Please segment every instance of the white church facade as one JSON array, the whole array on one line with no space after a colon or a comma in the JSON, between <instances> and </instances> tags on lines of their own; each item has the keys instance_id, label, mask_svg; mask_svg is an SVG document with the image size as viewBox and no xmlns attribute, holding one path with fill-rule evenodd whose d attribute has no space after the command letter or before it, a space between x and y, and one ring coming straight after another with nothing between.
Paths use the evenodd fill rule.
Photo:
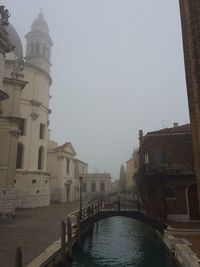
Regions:
<instances>
[{"instance_id":1,"label":"white church facade","mask_svg":"<svg viewBox=\"0 0 200 267\"><path fill-rule=\"evenodd\" d=\"M49 105L50 96L49 91L52 80L50 74L50 66L51 48L53 44L49 34L48 26L41 13L32 25L31 30L26 36L27 43L25 60L23 60L23 50L21 41L15 29L11 24L1 25L1 39L3 39L3 33L8 44L8 48L3 50L0 65L2 75L1 80L2 87L2 92L7 95L6 99L2 102L2 113L0 121L0 140L2 141L0 155L0 178L2 184L0 184L0 193L2 187L4 194L2 198L9 194L4 188L12 188L13 194L9 193L12 200L13 206L22 208L46 206L50 204L50 195L49 176L46 170L46 161L48 134L49 116L50 112ZM12 141L6 137L10 132L9 128L12 128ZM1 192L0 194L0 208L1 206ZM11 201L6 201L6 203L11 203Z\"/></svg>"},{"instance_id":2,"label":"white church facade","mask_svg":"<svg viewBox=\"0 0 200 267\"><path fill-rule=\"evenodd\" d=\"M26 54L24 58L22 43L15 29L8 21L9 13L4 6L0 6L0 217L13 217L15 214L15 208L30 208L46 206L50 205L50 201L64 202L77 200L80 196L80 176L84 177L84 193L106 193L110 191L110 180L111 178L109 174L88 174L88 164L76 158L76 152L71 143L66 143L60 146L55 141L49 141L49 115L51 112L49 108L50 92L50 88L52 81L50 73L51 61L51 50L53 43L49 34L49 29L42 13L34 20L30 31L26 36Z\"/></svg>"},{"instance_id":3,"label":"white church facade","mask_svg":"<svg viewBox=\"0 0 200 267\"><path fill-rule=\"evenodd\" d=\"M15 187L16 156L16 152L17 148L19 135L18 120L20 117L20 106L21 94L27 83L21 79L21 76L13 75L9 77L5 75L5 56L13 51L13 44L7 27L9 23L8 20L9 16L9 12L4 6L0 6L0 220L9 218L15 215L16 200ZM16 70L13 69L12 74L17 73L19 69L18 67L19 65L16 60Z\"/></svg>"},{"instance_id":4,"label":"white church facade","mask_svg":"<svg viewBox=\"0 0 200 267\"><path fill-rule=\"evenodd\" d=\"M17 157L17 164L16 181L15 186L18 198L17 207L33 207L50 205L49 175L46 172L46 159L48 135L49 115L50 114L49 103L50 96L49 89L52 82L50 75L50 60L52 41L49 35L49 31L48 26L44 19L42 14L39 14L38 18L32 23L31 30L26 36L27 41L24 71L24 78L28 83L26 89L22 93L20 108L21 118L21 134L19 138Z\"/></svg>"}]
</instances>

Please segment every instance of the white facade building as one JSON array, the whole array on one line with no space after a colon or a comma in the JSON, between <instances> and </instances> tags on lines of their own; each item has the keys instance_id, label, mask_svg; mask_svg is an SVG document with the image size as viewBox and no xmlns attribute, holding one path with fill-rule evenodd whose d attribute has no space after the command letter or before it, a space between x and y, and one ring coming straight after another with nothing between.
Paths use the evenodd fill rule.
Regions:
<instances>
[{"instance_id":1,"label":"white facade building","mask_svg":"<svg viewBox=\"0 0 200 267\"><path fill-rule=\"evenodd\" d=\"M25 208L30 207L36 207L49 205L50 203L49 176L46 171L46 160L48 133L49 115L49 97L50 99L49 89L52 81L49 72L51 64L50 59L52 43L49 33L48 26L44 19L42 14L39 14L38 18L32 23L31 30L26 36L27 42L25 62L23 73L23 80L28 82L27 87L22 91L20 106L20 120L19 127L21 132L18 143L16 166L17 170L15 178L15 187L17 195L17 207ZM21 42L16 32L12 26L10 29L11 37L16 48L14 51L14 56L12 52L7 56L6 65L6 77L11 78L15 70L14 67L14 61L16 56L20 58L23 54Z\"/></svg>"},{"instance_id":2,"label":"white facade building","mask_svg":"<svg viewBox=\"0 0 200 267\"><path fill-rule=\"evenodd\" d=\"M20 117L20 100L22 91L26 85L26 82L22 81L18 75L12 75L12 77L5 77L5 58L7 54L11 52L14 44L10 34L10 28L8 28L9 22L8 23L9 14L8 10L5 9L4 6L0 6L0 220L9 218L15 216L15 210L16 196L14 186L16 166L16 155L19 133L18 125L18 121ZM16 69L12 72L16 74L21 71L16 57L14 64Z\"/></svg>"},{"instance_id":3,"label":"white facade building","mask_svg":"<svg viewBox=\"0 0 200 267\"><path fill-rule=\"evenodd\" d=\"M83 179L82 186L82 190L84 195L90 195L88 194L99 195L103 195L107 193L110 193L112 189L111 184L111 177L110 173L89 173L81 175Z\"/></svg>"},{"instance_id":4,"label":"white facade building","mask_svg":"<svg viewBox=\"0 0 200 267\"><path fill-rule=\"evenodd\" d=\"M82 174L87 174L88 172L88 164L78 159L74 159L75 177L74 176L75 180L74 195L74 200L76 200L80 198L80 176L84 175Z\"/></svg>"},{"instance_id":5,"label":"white facade building","mask_svg":"<svg viewBox=\"0 0 200 267\"><path fill-rule=\"evenodd\" d=\"M60 202L64 202L71 201L75 199L75 194L74 187L75 189L74 168L74 157L77 155L71 143L66 143L59 147L55 141L48 141L47 164L47 170L50 174L50 185L51 197L51 201Z\"/></svg>"}]
</instances>

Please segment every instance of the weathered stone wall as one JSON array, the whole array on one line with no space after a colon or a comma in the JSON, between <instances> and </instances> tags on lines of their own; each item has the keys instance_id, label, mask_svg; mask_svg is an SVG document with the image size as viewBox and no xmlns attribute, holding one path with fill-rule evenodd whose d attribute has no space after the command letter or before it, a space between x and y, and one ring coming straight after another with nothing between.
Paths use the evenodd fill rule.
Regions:
<instances>
[{"instance_id":1,"label":"weathered stone wall","mask_svg":"<svg viewBox=\"0 0 200 267\"><path fill-rule=\"evenodd\" d=\"M199 195L200 195L200 96L200 59L199 61L200 55L200 0L179 0L180 4L181 18L182 23L183 41L185 61L186 78L187 82L187 88L189 107L191 124L193 139L193 148L195 165L197 184ZM200 203L200 196L199 200Z\"/></svg>"},{"instance_id":2,"label":"weathered stone wall","mask_svg":"<svg viewBox=\"0 0 200 267\"><path fill-rule=\"evenodd\" d=\"M0 220L3 219L12 218L15 214L16 197L15 190L6 188L1 188L0 191Z\"/></svg>"},{"instance_id":3,"label":"weathered stone wall","mask_svg":"<svg viewBox=\"0 0 200 267\"><path fill-rule=\"evenodd\" d=\"M51 194L51 202L65 202L67 201L67 197L66 188L50 188Z\"/></svg>"},{"instance_id":4,"label":"weathered stone wall","mask_svg":"<svg viewBox=\"0 0 200 267\"><path fill-rule=\"evenodd\" d=\"M82 174L83 180L83 184L86 184L87 184L87 188L86 192L84 192L84 185L83 186L83 193L86 193L86 194L91 193L97 194L102 193L107 193L111 192L111 177L109 173L108 174L104 173L92 173L94 174L88 173L90 174ZM104 183L105 187L105 191L101 191L101 183ZM92 184L95 184L95 191L92 190Z\"/></svg>"},{"instance_id":5,"label":"weathered stone wall","mask_svg":"<svg viewBox=\"0 0 200 267\"><path fill-rule=\"evenodd\" d=\"M8 188L14 187L14 180L16 161L15 157L16 153L16 146L18 137L17 133L18 129L17 123L15 122L11 122L6 119L1 117L0 120L0 179L0 188Z\"/></svg>"},{"instance_id":6,"label":"weathered stone wall","mask_svg":"<svg viewBox=\"0 0 200 267\"><path fill-rule=\"evenodd\" d=\"M50 199L49 180L49 175L42 172L35 173L37 172L17 171L16 176L15 186L16 194L16 207L20 208L39 207L46 206L50 205Z\"/></svg>"}]
</instances>

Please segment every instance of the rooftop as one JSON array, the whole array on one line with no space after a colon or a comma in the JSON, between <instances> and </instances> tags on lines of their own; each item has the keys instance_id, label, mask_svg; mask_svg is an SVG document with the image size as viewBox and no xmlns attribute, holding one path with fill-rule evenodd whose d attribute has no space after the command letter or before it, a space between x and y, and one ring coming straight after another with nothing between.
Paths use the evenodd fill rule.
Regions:
<instances>
[{"instance_id":1,"label":"rooftop","mask_svg":"<svg viewBox=\"0 0 200 267\"><path fill-rule=\"evenodd\" d=\"M165 128L157 131L148 132L147 135L158 135L173 134L186 133L190 134L191 133L191 129L190 124L185 124L183 125L169 128Z\"/></svg>"}]
</instances>

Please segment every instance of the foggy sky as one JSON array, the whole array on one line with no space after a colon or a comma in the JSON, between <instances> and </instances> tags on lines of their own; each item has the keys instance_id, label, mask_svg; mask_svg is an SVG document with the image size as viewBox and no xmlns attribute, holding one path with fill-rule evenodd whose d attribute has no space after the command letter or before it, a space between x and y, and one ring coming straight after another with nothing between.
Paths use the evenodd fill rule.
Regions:
<instances>
[{"instance_id":1,"label":"foggy sky","mask_svg":"<svg viewBox=\"0 0 200 267\"><path fill-rule=\"evenodd\" d=\"M10 21L15 27L23 41L25 54L25 40L24 35L28 32L33 21L38 15L42 7L45 19L48 23L54 46L52 50L52 68L51 73L53 81L50 91L52 96L50 107L52 111L50 118L51 138L60 144L71 141L77 153L77 157L88 163L91 171L106 171L111 172L114 179L118 178L120 165L130 158L133 148L138 147L138 130L142 129L146 132L172 126L172 122L188 123L189 119L185 80L181 31L178 0L61 0L57 1L49 0L8 0L0 2L9 9L12 15Z\"/></svg>"}]
</instances>

